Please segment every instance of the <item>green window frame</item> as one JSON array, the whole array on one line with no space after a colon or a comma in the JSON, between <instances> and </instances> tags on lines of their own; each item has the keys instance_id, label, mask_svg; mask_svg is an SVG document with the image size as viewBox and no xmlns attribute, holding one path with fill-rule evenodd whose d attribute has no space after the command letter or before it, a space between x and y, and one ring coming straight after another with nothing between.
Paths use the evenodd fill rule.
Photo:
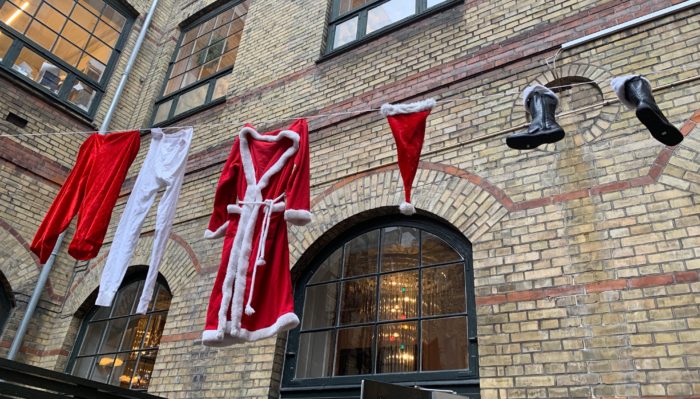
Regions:
<instances>
[{"instance_id":1,"label":"green window frame","mask_svg":"<svg viewBox=\"0 0 700 399\"><path fill-rule=\"evenodd\" d=\"M4 275L0 272L0 335L2 335L6 323L9 318L12 311L13 305L13 301L10 292L6 292L8 291L5 284L6 282Z\"/></svg>"},{"instance_id":2,"label":"green window frame","mask_svg":"<svg viewBox=\"0 0 700 399\"><path fill-rule=\"evenodd\" d=\"M301 321L300 326L289 333L285 355L281 392L282 398L335 397L359 396L360 384L364 378L390 383L418 385L430 388L449 389L471 397L478 397L478 353L471 245L459 232L450 227L419 216L391 216L370 221L355 227L332 242L299 278L295 290L295 309Z\"/></svg>"},{"instance_id":3,"label":"green window frame","mask_svg":"<svg viewBox=\"0 0 700 399\"><path fill-rule=\"evenodd\" d=\"M248 11L250 0L238 0L217 8L182 26L176 48L170 61L160 95L156 100L151 122L152 126L161 126L179 119L185 118L212 106L221 103L225 100L228 89L229 76L233 70Z\"/></svg>"},{"instance_id":4,"label":"green window frame","mask_svg":"<svg viewBox=\"0 0 700 399\"><path fill-rule=\"evenodd\" d=\"M34 89L43 96L56 101L77 113L89 118L93 118L105 91L134 20L136 12L120 2L109 0L41 0L34 2L23 0L0 0L0 69Z\"/></svg>"},{"instance_id":5,"label":"green window frame","mask_svg":"<svg viewBox=\"0 0 700 399\"><path fill-rule=\"evenodd\" d=\"M136 307L139 301L145 279L145 273L139 272L125 279L110 307L93 306L81 324L66 370L68 374L100 382L140 391L146 391L149 385L172 297L171 293L163 277L159 276L148 311L143 315L136 313Z\"/></svg>"},{"instance_id":6,"label":"green window frame","mask_svg":"<svg viewBox=\"0 0 700 399\"><path fill-rule=\"evenodd\" d=\"M328 31L326 49L326 54L354 47L376 37L421 18L444 9L455 4L461 3L463 0L333 0Z\"/></svg>"}]
</instances>

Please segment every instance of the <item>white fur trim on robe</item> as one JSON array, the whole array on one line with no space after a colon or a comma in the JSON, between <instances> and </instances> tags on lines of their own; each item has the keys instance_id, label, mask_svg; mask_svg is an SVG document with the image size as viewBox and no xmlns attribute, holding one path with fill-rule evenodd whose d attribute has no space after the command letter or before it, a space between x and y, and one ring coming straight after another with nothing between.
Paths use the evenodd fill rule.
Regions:
<instances>
[{"instance_id":1,"label":"white fur trim on robe","mask_svg":"<svg viewBox=\"0 0 700 399\"><path fill-rule=\"evenodd\" d=\"M628 81L636 77L640 77L648 83L650 83L648 80L640 75L624 75L613 78L610 83L612 88L620 101L625 106L630 109L634 109L637 107L626 98L625 85Z\"/></svg>"},{"instance_id":2,"label":"white fur trim on robe","mask_svg":"<svg viewBox=\"0 0 700 399\"><path fill-rule=\"evenodd\" d=\"M216 231L212 231L208 229L205 231L204 236L205 239L213 239L223 237L227 228L228 228L228 221L227 221L219 227Z\"/></svg>"},{"instance_id":3,"label":"white fur trim on robe","mask_svg":"<svg viewBox=\"0 0 700 399\"><path fill-rule=\"evenodd\" d=\"M302 226L307 224L311 221L312 213L306 210L297 210L291 209L285 211L284 216L285 220L293 225Z\"/></svg>"}]
</instances>

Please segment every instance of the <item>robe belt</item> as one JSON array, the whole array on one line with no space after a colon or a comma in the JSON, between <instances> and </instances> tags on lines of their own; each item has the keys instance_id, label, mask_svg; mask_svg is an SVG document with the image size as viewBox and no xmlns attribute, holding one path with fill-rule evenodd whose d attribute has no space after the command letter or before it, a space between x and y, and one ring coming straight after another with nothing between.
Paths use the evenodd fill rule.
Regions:
<instances>
[{"instance_id":1,"label":"robe belt","mask_svg":"<svg viewBox=\"0 0 700 399\"><path fill-rule=\"evenodd\" d=\"M255 313L255 310L251 306L256 278L257 267L266 265L265 256L265 245L267 238L272 213L284 210L283 194L274 199L270 199L262 201L240 201L237 203L244 205L259 205L263 206L263 218L260 233L258 239L258 249L254 265L251 285L248 298L245 309L245 313L249 316ZM279 204L283 205L280 208Z\"/></svg>"}]
</instances>

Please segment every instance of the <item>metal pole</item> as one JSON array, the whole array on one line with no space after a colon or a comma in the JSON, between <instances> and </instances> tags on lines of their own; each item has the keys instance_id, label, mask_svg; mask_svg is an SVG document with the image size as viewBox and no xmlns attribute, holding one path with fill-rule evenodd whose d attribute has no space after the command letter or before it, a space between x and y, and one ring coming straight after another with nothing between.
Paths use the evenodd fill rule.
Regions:
<instances>
[{"instance_id":1,"label":"metal pole","mask_svg":"<svg viewBox=\"0 0 700 399\"><path fill-rule=\"evenodd\" d=\"M7 360L14 360L19 352L24 336L29 325L30 320L35 310L45 286L66 232L62 232L59 236L49 258L42 268L40 273L39 278L29 302L24 316L16 333L7 356Z\"/></svg>"},{"instance_id":2,"label":"metal pole","mask_svg":"<svg viewBox=\"0 0 700 399\"><path fill-rule=\"evenodd\" d=\"M109 108L99 129L100 134L105 134L108 128L119 101L137 57L144 40L154 14L158 1L159 0L153 0L140 32L121 78Z\"/></svg>"}]
</instances>

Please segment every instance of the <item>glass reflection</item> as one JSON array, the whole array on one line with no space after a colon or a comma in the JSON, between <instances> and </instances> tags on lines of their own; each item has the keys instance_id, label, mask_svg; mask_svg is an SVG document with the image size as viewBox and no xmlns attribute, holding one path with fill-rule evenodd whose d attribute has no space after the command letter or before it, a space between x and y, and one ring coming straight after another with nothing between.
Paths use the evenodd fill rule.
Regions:
<instances>
[{"instance_id":1,"label":"glass reflection","mask_svg":"<svg viewBox=\"0 0 700 399\"><path fill-rule=\"evenodd\" d=\"M393 273L380 276L380 285L379 320L404 320L408 318L413 318L418 316L418 271Z\"/></svg>"},{"instance_id":2,"label":"glass reflection","mask_svg":"<svg viewBox=\"0 0 700 399\"><path fill-rule=\"evenodd\" d=\"M359 323L373 321L376 319L376 277L371 277L347 281L342 284L342 295L340 325Z\"/></svg>"},{"instance_id":3,"label":"glass reflection","mask_svg":"<svg viewBox=\"0 0 700 399\"><path fill-rule=\"evenodd\" d=\"M455 317L422 321L422 370L428 371L441 370L464 369L468 368L468 352L467 317Z\"/></svg>"},{"instance_id":4,"label":"glass reflection","mask_svg":"<svg viewBox=\"0 0 700 399\"><path fill-rule=\"evenodd\" d=\"M419 234L417 229L406 227L390 227L383 229L382 236L381 263L381 271L393 271L418 267L419 259L418 260L419 250Z\"/></svg>"},{"instance_id":5,"label":"glass reflection","mask_svg":"<svg viewBox=\"0 0 700 399\"><path fill-rule=\"evenodd\" d=\"M366 33L369 34L388 25L392 24L415 14L415 0L391 0L389 1L369 10L367 14L367 24Z\"/></svg>"},{"instance_id":6,"label":"glass reflection","mask_svg":"<svg viewBox=\"0 0 700 399\"><path fill-rule=\"evenodd\" d=\"M417 343L418 325L416 321L409 323L395 323L382 325L378 326L377 363L377 373L412 372L418 370L418 348Z\"/></svg>"},{"instance_id":7,"label":"glass reflection","mask_svg":"<svg viewBox=\"0 0 700 399\"><path fill-rule=\"evenodd\" d=\"M303 329L321 328L334 326L336 321L337 287L338 283L332 283L315 286L310 286L306 288L304 307L305 311L303 316L302 325Z\"/></svg>"},{"instance_id":8,"label":"glass reflection","mask_svg":"<svg viewBox=\"0 0 700 399\"><path fill-rule=\"evenodd\" d=\"M300 351L297 357L298 360L296 374L297 378L327 377L332 375L333 369L334 343L335 331L326 331L310 333L304 333L300 335Z\"/></svg>"},{"instance_id":9,"label":"glass reflection","mask_svg":"<svg viewBox=\"0 0 700 399\"><path fill-rule=\"evenodd\" d=\"M336 353L335 375L348 375L367 374L372 372L372 351L373 331L374 327L366 327L348 328L338 330L338 338Z\"/></svg>"},{"instance_id":10,"label":"glass reflection","mask_svg":"<svg viewBox=\"0 0 700 399\"><path fill-rule=\"evenodd\" d=\"M378 252L379 230L374 230L353 239L345 245L344 256L344 276L349 277L369 274L377 272L377 258Z\"/></svg>"},{"instance_id":11,"label":"glass reflection","mask_svg":"<svg viewBox=\"0 0 700 399\"><path fill-rule=\"evenodd\" d=\"M423 269L422 291L422 310L424 316L430 316L454 313L461 313L466 311L464 263L458 264Z\"/></svg>"},{"instance_id":12,"label":"glass reflection","mask_svg":"<svg viewBox=\"0 0 700 399\"><path fill-rule=\"evenodd\" d=\"M426 232L422 232L422 258L421 262L423 266L444 263L453 262L463 260L461 256L448 244L441 239L434 235Z\"/></svg>"}]
</instances>

